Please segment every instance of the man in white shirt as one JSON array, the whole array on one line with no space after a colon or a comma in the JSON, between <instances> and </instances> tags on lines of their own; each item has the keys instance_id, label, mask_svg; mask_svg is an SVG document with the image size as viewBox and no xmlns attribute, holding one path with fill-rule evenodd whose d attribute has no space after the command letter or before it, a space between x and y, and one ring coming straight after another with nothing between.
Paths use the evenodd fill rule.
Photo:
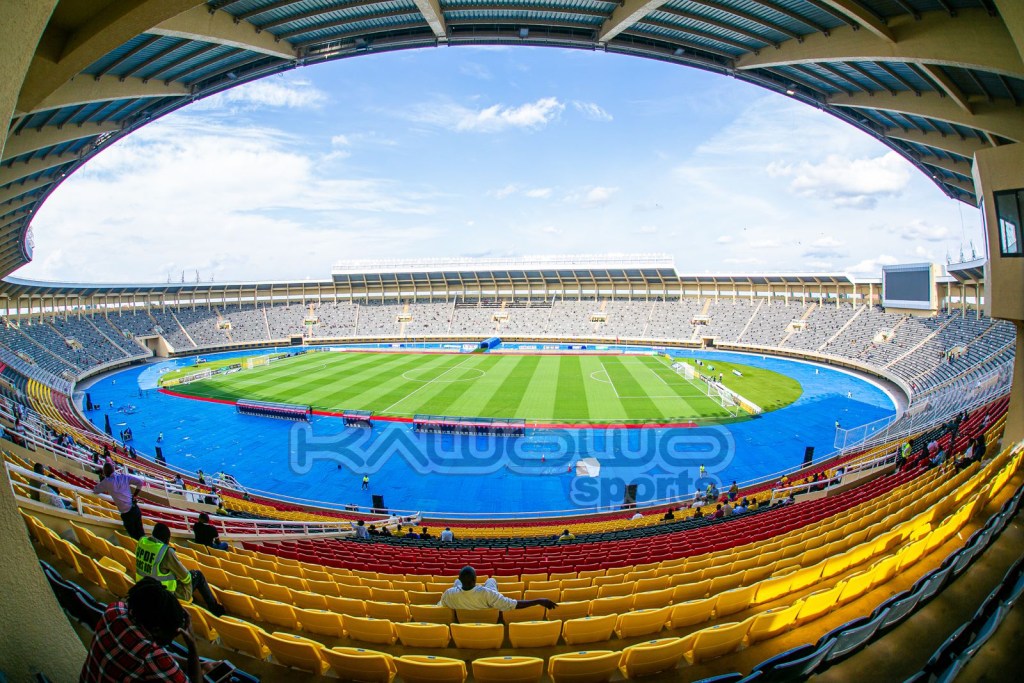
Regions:
<instances>
[{"instance_id":1,"label":"man in white shirt","mask_svg":"<svg viewBox=\"0 0 1024 683\"><path fill-rule=\"evenodd\" d=\"M526 608L536 605L540 605L548 609L555 609L558 605L550 599L517 600L507 597L498 592L496 580L490 577L482 586L476 585L476 574L474 568L466 565L460 572L454 586L443 593L438 605L454 609L478 610L483 609L497 609L502 612Z\"/></svg>"},{"instance_id":2,"label":"man in white shirt","mask_svg":"<svg viewBox=\"0 0 1024 683\"><path fill-rule=\"evenodd\" d=\"M454 535L450 528L446 527L440 534L440 542L452 542L454 539Z\"/></svg>"},{"instance_id":3,"label":"man in white shirt","mask_svg":"<svg viewBox=\"0 0 1024 683\"><path fill-rule=\"evenodd\" d=\"M145 481L140 477L114 471L113 465L108 461L103 467L103 479L93 488L93 493L105 494L109 495L119 512L125 529L130 536L137 540L145 536L141 512L135 500L139 489Z\"/></svg>"},{"instance_id":4,"label":"man in white shirt","mask_svg":"<svg viewBox=\"0 0 1024 683\"><path fill-rule=\"evenodd\" d=\"M350 526L354 529L356 538L362 540L369 540L369 532L365 525L363 520L358 520L358 522L350 522Z\"/></svg>"}]
</instances>

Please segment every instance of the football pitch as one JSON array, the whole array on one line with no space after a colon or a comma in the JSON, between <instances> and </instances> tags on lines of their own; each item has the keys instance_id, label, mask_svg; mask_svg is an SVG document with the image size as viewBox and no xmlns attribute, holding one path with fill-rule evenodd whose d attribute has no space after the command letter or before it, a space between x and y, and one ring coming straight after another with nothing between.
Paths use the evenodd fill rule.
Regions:
<instances>
[{"instance_id":1,"label":"football pitch","mask_svg":"<svg viewBox=\"0 0 1024 683\"><path fill-rule=\"evenodd\" d=\"M382 416L407 417L423 414L578 423L715 421L733 418L733 414L705 395L700 379L688 380L673 370L667 358L649 355L538 355L325 352L303 354L273 363L174 387L173 392L195 397L231 401L248 399L309 405L319 411L368 410ZM715 361L713 374L722 373L725 385L769 412L794 402L801 393L800 383L782 374L744 365Z\"/></svg>"}]
</instances>

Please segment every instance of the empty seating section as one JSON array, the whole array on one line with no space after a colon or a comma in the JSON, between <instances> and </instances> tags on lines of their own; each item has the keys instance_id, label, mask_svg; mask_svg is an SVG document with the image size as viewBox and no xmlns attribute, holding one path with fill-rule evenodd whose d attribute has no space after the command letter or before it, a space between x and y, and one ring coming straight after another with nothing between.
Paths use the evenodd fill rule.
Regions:
<instances>
[{"instance_id":1,"label":"empty seating section","mask_svg":"<svg viewBox=\"0 0 1024 683\"><path fill-rule=\"evenodd\" d=\"M268 554L265 547L219 551L203 547L179 547L183 563L204 572L231 616L217 618L199 609L191 609L198 634L246 655L311 672L358 672L361 680L388 680L396 672L413 680L464 680L468 673L462 652L498 650L499 657L474 658L472 674L480 680L536 680L544 669L557 681L614 673L635 676L657 673L719 657L811 622L915 568L921 559L956 537L974 516L999 495L1020 466L1024 451L1019 444L983 465L975 464L960 472L934 469L912 478L891 477L897 483L813 523L802 518L802 502L788 508L795 525L778 525L772 537L641 565L628 562L602 569L565 572L496 572L500 589L511 595L554 587L560 596L588 587L628 586L624 594L563 603L554 611L539 609L531 620L501 624L487 618L453 620L449 610L427 606L415 614L406 600L413 592L438 595L451 584L451 575L389 574L323 565ZM75 542L68 542L30 514L22 512L30 534L83 580L115 593L126 590L126 575L111 557L132 558L121 548L78 526L72 527ZM879 609L896 622L922 599L917 593L894 599ZM529 648L544 658L516 656L516 648ZM985 548L977 533L967 542ZM402 652L405 648L423 649L433 654Z\"/></svg>"}]
</instances>

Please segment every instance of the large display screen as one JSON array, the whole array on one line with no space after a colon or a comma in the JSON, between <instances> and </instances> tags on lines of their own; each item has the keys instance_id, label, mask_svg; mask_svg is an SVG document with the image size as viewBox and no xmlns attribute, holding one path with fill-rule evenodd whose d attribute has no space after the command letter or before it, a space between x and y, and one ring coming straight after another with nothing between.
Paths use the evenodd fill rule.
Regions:
<instances>
[{"instance_id":1,"label":"large display screen","mask_svg":"<svg viewBox=\"0 0 1024 683\"><path fill-rule=\"evenodd\" d=\"M890 266L883 267L883 301L885 306L890 307L921 309L932 309L932 298L933 284L930 263Z\"/></svg>"}]
</instances>

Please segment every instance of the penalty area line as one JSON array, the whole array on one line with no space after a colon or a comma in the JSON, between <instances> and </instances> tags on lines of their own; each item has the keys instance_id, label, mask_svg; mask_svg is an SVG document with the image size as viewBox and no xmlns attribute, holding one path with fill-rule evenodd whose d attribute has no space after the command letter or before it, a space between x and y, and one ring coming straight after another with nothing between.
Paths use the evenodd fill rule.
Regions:
<instances>
[{"instance_id":1,"label":"penalty area line","mask_svg":"<svg viewBox=\"0 0 1024 683\"><path fill-rule=\"evenodd\" d=\"M448 373L459 368L474 358L471 356L462 362L444 371L434 378L428 381L413 391L398 400L380 412L387 413L394 407L426 388L439 379Z\"/></svg>"}]
</instances>

